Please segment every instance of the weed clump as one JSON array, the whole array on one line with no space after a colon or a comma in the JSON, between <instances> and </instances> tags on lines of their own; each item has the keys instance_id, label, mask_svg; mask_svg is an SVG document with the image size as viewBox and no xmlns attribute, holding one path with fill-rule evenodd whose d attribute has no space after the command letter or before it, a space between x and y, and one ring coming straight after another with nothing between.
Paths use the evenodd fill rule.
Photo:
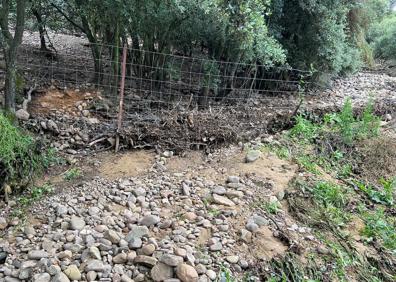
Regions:
<instances>
[{"instance_id":1,"label":"weed clump","mask_svg":"<svg viewBox=\"0 0 396 282\"><path fill-rule=\"evenodd\" d=\"M6 184L14 189L23 187L27 185L35 174L45 168L51 161L54 152L47 152L43 154L40 143L36 142L33 138L14 125L6 115L0 113L0 190L4 190Z\"/></svg>"}]
</instances>

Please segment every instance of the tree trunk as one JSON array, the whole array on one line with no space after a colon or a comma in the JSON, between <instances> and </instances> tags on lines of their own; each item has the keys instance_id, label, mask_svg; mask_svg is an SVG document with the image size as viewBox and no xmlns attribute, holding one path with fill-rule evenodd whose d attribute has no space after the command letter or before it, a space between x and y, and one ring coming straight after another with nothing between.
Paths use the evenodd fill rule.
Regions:
<instances>
[{"instance_id":1,"label":"tree trunk","mask_svg":"<svg viewBox=\"0 0 396 282\"><path fill-rule=\"evenodd\" d=\"M94 61L94 73L95 71L94 78L94 82L98 84L99 85L101 84L103 76L103 68L101 56L100 46L97 44L91 44L91 50Z\"/></svg>"},{"instance_id":2,"label":"tree trunk","mask_svg":"<svg viewBox=\"0 0 396 282\"><path fill-rule=\"evenodd\" d=\"M11 112L15 112L15 106L16 86L16 79L17 73L15 61L16 56L15 55L15 51L11 50L7 52L6 51L5 58L6 66L5 87L5 110Z\"/></svg>"},{"instance_id":3,"label":"tree trunk","mask_svg":"<svg viewBox=\"0 0 396 282\"><path fill-rule=\"evenodd\" d=\"M45 25L42 19L42 17L40 13L36 8L32 8L32 12L33 14L36 18L38 25L40 40L40 49L43 51L48 51L48 49L46 45L45 36L46 31L45 29Z\"/></svg>"},{"instance_id":4,"label":"tree trunk","mask_svg":"<svg viewBox=\"0 0 396 282\"><path fill-rule=\"evenodd\" d=\"M24 29L25 21L26 0L17 0L16 3L16 25L14 35L12 35L9 29L9 14L11 2L10 0L2 0L1 4L0 13L0 24L2 36L4 40L1 45L2 45L4 51L6 67L5 88L5 111L15 112L16 81L17 70L16 67L16 62L17 50L22 41L23 33Z\"/></svg>"}]
</instances>

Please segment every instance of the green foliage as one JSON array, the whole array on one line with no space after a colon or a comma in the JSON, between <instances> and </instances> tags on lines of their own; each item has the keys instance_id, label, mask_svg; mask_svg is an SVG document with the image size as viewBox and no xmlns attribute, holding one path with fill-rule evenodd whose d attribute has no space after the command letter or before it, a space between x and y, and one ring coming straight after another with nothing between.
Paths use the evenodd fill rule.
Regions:
<instances>
[{"instance_id":1,"label":"green foliage","mask_svg":"<svg viewBox=\"0 0 396 282\"><path fill-rule=\"evenodd\" d=\"M333 205L335 207L342 208L346 205L347 201L346 192L344 188L338 185L328 182L324 182L324 181L316 184L313 189L312 192L316 200L325 206Z\"/></svg>"},{"instance_id":2,"label":"green foliage","mask_svg":"<svg viewBox=\"0 0 396 282\"><path fill-rule=\"evenodd\" d=\"M23 206L29 206L36 201L40 200L40 199L49 194L53 193L53 187L49 184L45 184L42 186L36 186L31 189L27 195L21 196L18 200L19 203Z\"/></svg>"},{"instance_id":3,"label":"green foliage","mask_svg":"<svg viewBox=\"0 0 396 282\"><path fill-rule=\"evenodd\" d=\"M309 0L294 1L276 0L272 2L272 9L276 11L270 16L271 21L271 29L288 53L288 62L294 67L302 69L308 69L311 65L316 69L331 73L353 72L361 67L360 52L355 44L348 34L348 24L347 20L348 14L352 6L347 2L340 0L313 1Z\"/></svg>"},{"instance_id":4,"label":"green foliage","mask_svg":"<svg viewBox=\"0 0 396 282\"><path fill-rule=\"evenodd\" d=\"M296 124L290 131L290 136L297 139L304 141L311 141L317 136L319 129L319 127L303 117L304 116L298 115L296 118Z\"/></svg>"},{"instance_id":5,"label":"green foliage","mask_svg":"<svg viewBox=\"0 0 396 282\"><path fill-rule=\"evenodd\" d=\"M380 182L382 185L381 189L375 189L372 185L363 183L356 180L356 184L359 189L360 190L366 194L373 202L386 205L392 206L394 203L394 194L396 187L396 177L395 179L391 179L387 180L383 179L380 179Z\"/></svg>"},{"instance_id":6,"label":"green foliage","mask_svg":"<svg viewBox=\"0 0 396 282\"><path fill-rule=\"evenodd\" d=\"M205 61L203 66L204 70L203 86L213 90L216 94L217 93L217 89L221 81L220 78L220 71L216 62L214 61Z\"/></svg>"},{"instance_id":7,"label":"green foliage","mask_svg":"<svg viewBox=\"0 0 396 282\"><path fill-rule=\"evenodd\" d=\"M363 218L365 222L365 227L363 231L362 230L362 235L368 237L369 241L374 240L374 239L382 243L384 247L396 253L396 232L394 218L387 217L382 209L378 209L374 212L366 212L368 211L363 212Z\"/></svg>"},{"instance_id":8,"label":"green foliage","mask_svg":"<svg viewBox=\"0 0 396 282\"><path fill-rule=\"evenodd\" d=\"M369 41L374 50L375 56L384 59L396 59L396 14L393 13L374 25L370 30L369 35Z\"/></svg>"},{"instance_id":9,"label":"green foliage","mask_svg":"<svg viewBox=\"0 0 396 282\"><path fill-rule=\"evenodd\" d=\"M72 168L68 170L64 173L64 179L67 181L71 181L81 177L82 175L82 171L78 168Z\"/></svg>"},{"instance_id":10,"label":"green foliage","mask_svg":"<svg viewBox=\"0 0 396 282\"><path fill-rule=\"evenodd\" d=\"M316 175L320 175L321 173L316 163L307 155L301 155L303 156L298 156L296 159L298 164L299 164L307 171Z\"/></svg>"},{"instance_id":11,"label":"green foliage","mask_svg":"<svg viewBox=\"0 0 396 282\"><path fill-rule=\"evenodd\" d=\"M31 180L35 173L39 172L50 164L50 160L47 153L43 153L38 144L32 137L24 132L12 123L5 115L0 113L0 187L5 183L14 184L20 181L24 181L25 182Z\"/></svg>"},{"instance_id":12,"label":"green foliage","mask_svg":"<svg viewBox=\"0 0 396 282\"><path fill-rule=\"evenodd\" d=\"M331 132L339 133L341 137L345 144L350 145L355 141L359 140L363 140L369 138L378 136L379 132L380 122L380 118L373 114L373 106L371 102L367 104L364 110L361 118L355 118L354 115L351 101L348 97L340 113L331 114L325 115L324 121L327 126L327 130Z\"/></svg>"},{"instance_id":13,"label":"green foliage","mask_svg":"<svg viewBox=\"0 0 396 282\"><path fill-rule=\"evenodd\" d=\"M277 214L281 209L280 203L278 201L274 201L272 202L268 202L263 204L263 209L270 214Z\"/></svg>"}]
</instances>

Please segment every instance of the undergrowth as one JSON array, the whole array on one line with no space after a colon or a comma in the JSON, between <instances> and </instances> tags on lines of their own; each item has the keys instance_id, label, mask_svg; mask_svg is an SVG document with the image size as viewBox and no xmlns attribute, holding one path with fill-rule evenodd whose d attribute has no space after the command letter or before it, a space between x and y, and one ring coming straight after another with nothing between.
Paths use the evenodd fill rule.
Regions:
<instances>
[{"instance_id":1,"label":"undergrowth","mask_svg":"<svg viewBox=\"0 0 396 282\"><path fill-rule=\"evenodd\" d=\"M273 258L270 271L266 271L266 281L396 281L396 222L395 216L396 176L396 143L380 133L380 118L374 115L371 101L357 116L353 110L351 100L347 99L340 112L325 115L322 119L311 120L302 115L296 117L294 127L280 136L273 142L265 146L266 150L274 152L278 157L293 161L299 165L301 174L290 183L287 199L289 211L298 221L312 228L320 240L330 251L326 254L309 253L303 262L299 261L299 257L290 253L280 258ZM367 247L376 250L377 256L367 256L354 248L356 237L351 235L349 228L355 219L361 220L364 225L358 232ZM314 257L313 261L306 258Z\"/></svg>"},{"instance_id":2,"label":"undergrowth","mask_svg":"<svg viewBox=\"0 0 396 282\"><path fill-rule=\"evenodd\" d=\"M55 152L51 150L43 150L42 145L32 137L14 124L11 119L0 113L0 190L6 185L14 190L20 188L25 188L36 174L41 172L55 161Z\"/></svg>"}]
</instances>

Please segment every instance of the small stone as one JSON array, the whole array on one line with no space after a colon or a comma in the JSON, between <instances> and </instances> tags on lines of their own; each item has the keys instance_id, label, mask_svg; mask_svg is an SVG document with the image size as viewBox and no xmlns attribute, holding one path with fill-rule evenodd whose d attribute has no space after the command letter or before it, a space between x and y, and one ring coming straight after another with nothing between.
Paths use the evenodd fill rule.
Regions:
<instances>
[{"instance_id":1,"label":"small stone","mask_svg":"<svg viewBox=\"0 0 396 282\"><path fill-rule=\"evenodd\" d=\"M130 231L125 239L128 242L134 238L140 238L148 236L149 232L149 229L145 226L132 225L131 231Z\"/></svg>"},{"instance_id":2,"label":"small stone","mask_svg":"<svg viewBox=\"0 0 396 282\"><path fill-rule=\"evenodd\" d=\"M157 259L153 257L141 255L138 255L134 260L134 261L136 264L140 264L144 265L148 267L152 267L157 264Z\"/></svg>"},{"instance_id":3,"label":"small stone","mask_svg":"<svg viewBox=\"0 0 396 282\"><path fill-rule=\"evenodd\" d=\"M113 263L118 264L123 264L127 262L127 254L125 253L121 253L113 257Z\"/></svg>"},{"instance_id":4,"label":"small stone","mask_svg":"<svg viewBox=\"0 0 396 282\"><path fill-rule=\"evenodd\" d=\"M67 251L64 251L58 254L58 257L60 260L65 259L71 259L72 257L73 256L71 251L69 250L65 250Z\"/></svg>"},{"instance_id":5,"label":"small stone","mask_svg":"<svg viewBox=\"0 0 396 282\"><path fill-rule=\"evenodd\" d=\"M130 278L130 277L125 274L124 273L121 277L121 282L134 282L136 281ZM113 277L113 281L115 281L115 280Z\"/></svg>"},{"instance_id":6,"label":"small stone","mask_svg":"<svg viewBox=\"0 0 396 282\"><path fill-rule=\"evenodd\" d=\"M66 215L68 212L68 208L62 205L58 205L57 210L57 215L60 216Z\"/></svg>"},{"instance_id":7,"label":"small stone","mask_svg":"<svg viewBox=\"0 0 396 282\"><path fill-rule=\"evenodd\" d=\"M215 271L211 270L207 270L206 274L211 281L212 279L212 281L216 279L217 277L217 275Z\"/></svg>"},{"instance_id":8,"label":"small stone","mask_svg":"<svg viewBox=\"0 0 396 282\"><path fill-rule=\"evenodd\" d=\"M64 272L67 276L69 279L74 280L81 280L81 273L76 265L70 265L69 268L68 266Z\"/></svg>"},{"instance_id":9,"label":"small stone","mask_svg":"<svg viewBox=\"0 0 396 282\"><path fill-rule=\"evenodd\" d=\"M215 243L211 245L210 244L209 250L212 251L219 251L223 249L223 244L222 246L221 242L217 242Z\"/></svg>"},{"instance_id":10,"label":"small stone","mask_svg":"<svg viewBox=\"0 0 396 282\"><path fill-rule=\"evenodd\" d=\"M85 223L84 219L81 218L73 215L70 222L70 228L73 230L82 230L84 228L85 224Z\"/></svg>"},{"instance_id":11,"label":"small stone","mask_svg":"<svg viewBox=\"0 0 396 282\"><path fill-rule=\"evenodd\" d=\"M103 272L105 268L103 262L99 260L89 260L87 264L85 270L85 271L89 272L90 271Z\"/></svg>"},{"instance_id":12,"label":"small stone","mask_svg":"<svg viewBox=\"0 0 396 282\"><path fill-rule=\"evenodd\" d=\"M64 274L64 273L60 272L58 273L52 278L51 282L70 282L69 278Z\"/></svg>"},{"instance_id":13,"label":"small stone","mask_svg":"<svg viewBox=\"0 0 396 282\"><path fill-rule=\"evenodd\" d=\"M227 183L238 183L240 182L240 178L237 176L228 176L227 181Z\"/></svg>"},{"instance_id":14,"label":"small stone","mask_svg":"<svg viewBox=\"0 0 396 282\"><path fill-rule=\"evenodd\" d=\"M249 263L245 260L241 260L239 261L239 265L240 265L242 269L247 269L249 267Z\"/></svg>"},{"instance_id":15,"label":"small stone","mask_svg":"<svg viewBox=\"0 0 396 282\"><path fill-rule=\"evenodd\" d=\"M326 247L322 246L318 246L316 249L319 254L321 254L326 255L330 253L330 252Z\"/></svg>"},{"instance_id":16,"label":"small stone","mask_svg":"<svg viewBox=\"0 0 396 282\"><path fill-rule=\"evenodd\" d=\"M251 222L248 222L246 226L246 229L253 233L257 232L259 230L259 226L255 223Z\"/></svg>"},{"instance_id":17,"label":"small stone","mask_svg":"<svg viewBox=\"0 0 396 282\"><path fill-rule=\"evenodd\" d=\"M128 262L133 262L136 257L137 256L135 251L131 251L127 254L127 258Z\"/></svg>"},{"instance_id":18,"label":"small stone","mask_svg":"<svg viewBox=\"0 0 396 282\"><path fill-rule=\"evenodd\" d=\"M120 235L116 232L112 230L107 230L104 234L104 238L109 240L110 241L114 244L118 244L119 243L121 239Z\"/></svg>"},{"instance_id":19,"label":"small stone","mask_svg":"<svg viewBox=\"0 0 396 282\"><path fill-rule=\"evenodd\" d=\"M5 230L7 228L8 224L7 220L3 217L0 217L0 230Z\"/></svg>"},{"instance_id":20,"label":"small stone","mask_svg":"<svg viewBox=\"0 0 396 282\"><path fill-rule=\"evenodd\" d=\"M99 260L101 260L101 256L100 252L98 248L94 246L93 246L89 248L89 255L93 258Z\"/></svg>"},{"instance_id":21,"label":"small stone","mask_svg":"<svg viewBox=\"0 0 396 282\"><path fill-rule=\"evenodd\" d=\"M180 248L176 248L174 251L175 255L180 256L184 258L187 256L187 252L186 249Z\"/></svg>"},{"instance_id":22,"label":"small stone","mask_svg":"<svg viewBox=\"0 0 396 282\"><path fill-rule=\"evenodd\" d=\"M213 194L213 202L216 204L232 207L233 206L235 206L235 203L229 199L225 197L215 194Z\"/></svg>"},{"instance_id":23,"label":"small stone","mask_svg":"<svg viewBox=\"0 0 396 282\"><path fill-rule=\"evenodd\" d=\"M35 274L33 277L33 282L50 282L51 278L50 274L46 273L38 273L40 274Z\"/></svg>"},{"instance_id":24,"label":"small stone","mask_svg":"<svg viewBox=\"0 0 396 282\"><path fill-rule=\"evenodd\" d=\"M133 190L133 194L137 197L142 196L146 196L146 190L142 188L137 188Z\"/></svg>"},{"instance_id":25,"label":"small stone","mask_svg":"<svg viewBox=\"0 0 396 282\"><path fill-rule=\"evenodd\" d=\"M281 201L284 199L285 195L285 191L281 191L277 193L277 198L280 202Z\"/></svg>"},{"instance_id":26,"label":"small stone","mask_svg":"<svg viewBox=\"0 0 396 282\"><path fill-rule=\"evenodd\" d=\"M227 191L223 186L217 186L211 191L215 194L220 195L224 195Z\"/></svg>"},{"instance_id":27,"label":"small stone","mask_svg":"<svg viewBox=\"0 0 396 282\"><path fill-rule=\"evenodd\" d=\"M156 249L155 245L153 244L148 244L144 246L143 246L141 250L141 252L144 256L145 255L151 256L154 252Z\"/></svg>"},{"instance_id":28,"label":"small stone","mask_svg":"<svg viewBox=\"0 0 396 282\"><path fill-rule=\"evenodd\" d=\"M265 218L261 216L255 215L251 218L252 221L260 227L264 226L268 226L269 225L269 221Z\"/></svg>"},{"instance_id":29,"label":"small stone","mask_svg":"<svg viewBox=\"0 0 396 282\"><path fill-rule=\"evenodd\" d=\"M184 216L187 220L191 221L195 221L197 219L197 215L193 212L188 212L184 214Z\"/></svg>"},{"instance_id":30,"label":"small stone","mask_svg":"<svg viewBox=\"0 0 396 282\"><path fill-rule=\"evenodd\" d=\"M237 256L227 256L226 259L226 261L232 264L234 264L238 263L239 259L239 257Z\"/></svg>"},{"instance_id":31,"label":"small stone","mask_svg":"<svg viewBox=\"0 0 396 282\"><path fill-rule=\"evenodd\" d=\"M169 279L173 277L173 267L172 267L160 262L153 267L150 273L151 274L151 278L155 281L163 281L167 279Z\"/></svg>"},{"instance_id":32,"label":"small stone","mask_svg":"<svg viewBox=\"0 0 396 282\"><path fill-rule=\"evenodd\" d=\"M152 215L148 215L144 217L139 221L140 226L141 225L143 225L149 227L154 225L160 222L160 218L157 216Z\"/></svg>"},{"instance_id":33,"label":"small stone","mask_svg":"<svg viewBox=\"0 0 396 282\"><path fill-rule=\"evenodd\" d=\"M200 275L205 274L207 270L205 266L203 264L199 264L195 266L195 268L199 276Z\"/></svg>"},{"instance_id":34,"label":"small stone","mask_svg":"<svg viewBox=\"0 0 396 282\"><path fill-rule=\"evenodd\" d=\"M22 109L19 110L15 112L15 116L20 120L25 121L29 120L30 116L30 115L26 110Z\"/></svg>"},{"instance_id":35,"label":"small stone","mask_svg":"<svg viewBox=\"0 0 396 282\"><path fill-rule=\"evenodd\" d=\"M87 281L95 281L97 277L97 273L94 271L89 271L86 275Z\"/></svg>"},{"instance_id":36,"label":"small stone","mask_svg":"<svg viewBox=\"0 0 396 282\"><path fill-rule=\"evenodd\" d=\"M250 151L246 154L246 158L245 159L247 163L252 163L259 159L261 155L261 152L256 150L252 150Z\"/></svg>"},{"instance_id":37,"label":"small stone","mask_svg":"<svg viewBox=\"0 0 396 282\"><path fill-rule=\"evenodd\" d=\"M90 207L88 211L89 215L93 216L96 215L100 212L100 209L97 207Z\"/></svg>"},{"instance_id":38,"label":"small stone","mask_svg":"<svg viewBox=\"0 0 396 282\"><path fill-rule=\"evenodd\" d=\"M25 235L29 236L30 235L35 235L36 233L36 232L33 226L31 225L27 225L24 227L24 231Z\"/></svg>"},{"instance_id":39,"label":"small stone","mask_svg":"<svg viewBox=\"0 0 396 282\"><path fill-rule=\"evenodd\" d=\"M184 261L183 257L178 256L169 254L165 254L158 260L163 263L170 266L174 266L174 267L178 265Z\"/></svg>"},{"instance_id":40,"label":"small stone","mask_svg":"<svg viewBox=\"0 0 396 282\"><path fill-rule=\"evenodd\" d=\"M197 282L198 280L198 274L194 267L191 266L184 263L180 264L179 264L176 269L176 274L179 279L183 282Z\"/></svg>"},{"instance_id":41,"label":"small stone","mask_svg":"<svg viewBox=\"0 0 396 282\"><path fill-rule=\"evenodd\" d=\"M46 251L42 250L33 250L28 253L28 258L32 260L39 260L43 258L48 258L49 256L49 255Z\"/></svg>"},{"instance_id":42,"label":"small stone","mask_svg":"<svg viewBox=\"0 0 396 282\"><path fill-rule=\"evenodd\" d=\"M134 250L139 249L141 248L143 243L142 244L142 239L138 238L132 238L129 242L128 244L129 248Z\"/></svg>"},{"instance_id":43,"label":"small stone","mask_svg":"<svg viewBox=\"0 0 396 282\"><path fill-rule=\"evenodd\" d=\"M241 229L240 234L241 232L241 240L246 243L251 243L252 241L252 233L249 231L245 229Z\"/></svg>"}]
</instances>

